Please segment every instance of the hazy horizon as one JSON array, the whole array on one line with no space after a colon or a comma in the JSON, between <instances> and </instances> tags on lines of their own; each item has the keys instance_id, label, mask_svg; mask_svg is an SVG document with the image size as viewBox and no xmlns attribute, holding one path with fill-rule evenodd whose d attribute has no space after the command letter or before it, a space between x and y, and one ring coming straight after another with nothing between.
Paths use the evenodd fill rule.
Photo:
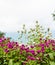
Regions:
<instances>
[{"instance_id":1,"label":"hazy horizon","mask_svg":"<svg viewBox=\"0 0 55 65\"><path fill-rule=\"evenodd\" d=\"M34 26L36 20L39 21L40 24L46 28L50 27L52 31L53 30L55 29L55 22L53 21L52 14L54 12L55 6L54 8L55 4L55 0L0 0L0 31L7 32L16 32L17 30L21 30L23 24L25 24L28 30L30 27L34 27Z\"/></svg>"}]
</instances>

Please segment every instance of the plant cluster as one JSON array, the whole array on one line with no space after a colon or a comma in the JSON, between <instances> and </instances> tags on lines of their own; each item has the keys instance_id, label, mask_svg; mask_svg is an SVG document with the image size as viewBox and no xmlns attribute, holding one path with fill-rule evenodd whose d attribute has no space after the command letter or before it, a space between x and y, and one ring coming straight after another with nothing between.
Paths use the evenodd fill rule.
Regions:
<instances>
[{"instance_id":1,"label":"plant cluster","mask_svg":"<svg viewBox=\"0 0 55 65\"><path fill-rule=\"evenodd\" d=\"M43 39L44 41L45 42L41 42L42 39L40 39L40 43L38 44L34 43L36 44L31 45L27 45L21 44L21 45L17 42L12 41L11 42L9 38L5 38L4 36L0 38L0 65L55 65L55 40L51 39L46 40L48 39Z\"/></svg>"},{"instance_id":2,"label":"plant cluster","mask_svg":"<svg viewBox=\"0 0 55 65\"><path fill-rule=\"evenodd\" d=\"M23 43L23 38L25 40L24 43L31 44L36 43L40 43L40 38L45 39L43 38L50 39L51 39L51 35L52 37L49 27L46 32L46 29L45 31L43 27L39 25L38 21L37 20L34 28L30 28L30 30L27 30L24 23L23 27L21 31L18 31L19 35L18 40L20 43ZM43 40L42 39L42 41L43 41Z\"/></svg>"}]
</instances>

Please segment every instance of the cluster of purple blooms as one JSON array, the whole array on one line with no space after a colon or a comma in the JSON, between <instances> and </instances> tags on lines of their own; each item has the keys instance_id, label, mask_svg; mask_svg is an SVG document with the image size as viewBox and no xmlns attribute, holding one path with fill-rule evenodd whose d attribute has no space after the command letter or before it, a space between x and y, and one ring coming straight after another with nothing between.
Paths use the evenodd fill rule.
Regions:
<instances>
[{"instance_id":1,"label":"cluster of purple blooms","mask_svg":"<svg viewBox=\"0 0 55 65\"><path fill-rule=\"evenodd\" d=\"M18 51L19 49L19 54L24 56L25 58L26 56L26 61L33 60L41 60L42 56L45 54L47 49L50 49L50 51L55 51L55 40L50 40L52 39L46 40L45 39L43 43L36 44L38 43L28 46L30 45L26 45L22 44L20 46L18 42L10 41L10 39L8 38L3 37L1 38L0 39L0 48L2 48L4 52L4 53L8 54L10 51L17 50ZM18 56L19 56L19 55L18 54ZM21 57L21 59L22 59L22 58Z\"/></svg>"}]
</instances>

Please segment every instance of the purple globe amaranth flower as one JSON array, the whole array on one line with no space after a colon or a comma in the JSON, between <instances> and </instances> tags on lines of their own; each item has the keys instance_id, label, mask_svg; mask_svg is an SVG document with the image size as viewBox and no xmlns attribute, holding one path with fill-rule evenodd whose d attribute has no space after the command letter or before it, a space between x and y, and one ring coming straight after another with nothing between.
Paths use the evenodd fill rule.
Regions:
<instances>
[{"instance_id":1,"label":"purple globe amaranth flower","mask_svg":"<svg viewBox=\"0 0 55 65\"><path fill-rule=\"evenodd\" d=\"M2 39L0 37L0 43L2 43Z\"/></svg>"},{"instance_id":2,"label":"purple globe amaranth flower","mask_svg":"<svg viewBox=\"0 0 55 65\"><path fill-rule=\"evenodd\" d=\"M29 58L32 60L36 60L37 59L33 57Z\"/></svg>"},{"instance_id":3,"label":"purple globe amaranth flower","mask_svg":"<svg viewBox=\"0 0 55 65\"><path fill-rule=\"evenodd\" d=\"M41 51L42 50L37 50L37 53L40 53Z\"/></svg>"},{"instance_id":4,"label":"purple globe amaranth flower","mask_svg":"<svg viewBox=\"0 0 55 65\"><path fill-rule=\"evenodd\" d=\"M45 44L46 47L49 47L49 43L47 41Z\"/></svg>"},{"instance_id":5,"label":"purple globe amaranth flower","mask_svg":"<svg viewBox=\"0 0 55 65\"><path fill-rule=\"evenodd\" d=\"M7 44L8 49L9 48L13 48L13 46L11 42L10 42L8 43Z\"/></svg>"},{"instance_id":6,"label":"purple globe amaranth flower","mask_svg":"<svg viewBox=\"0 0 55 65\"><path fill-rule=\"evenodd\" d=\"M31 44L30 48L34 48L33 44L32 46Z\"/></svg>"},{"instance_id":7,"label":"purple globe amaranth flower","mask_svg":"<svg viewBox=\"0 0 55 65\"><path fill-rule=\"evenodd\" d=\"M23 45L21 45L20 48L20 50L25 50L25 46Z\"/></svg>"},{"instance_id":8,"label":"purple globe amaranth flower","mask_svg":"<svg viewBox=\"0 0 55 65\"><path fill-rule=\"evenodd\" d=\"M34 55L35 55L35 51L33 50L28 51L33 54Z\"/></svg>"},{"instance_id":9,"label":"purple globe amaranth flower","mask_svg":"<svg viewBox=\"0 0 55 65\"><path fill-rule=\"evenodd\" d=\"M31 56L26 57L29 59L27 60L31 59L29 60L36 60L36 58Z\"/></svg>"},{"instance_id":10,"label":"purple globe amaranth flower","mask_svg":"<svg viewBox=\"0 0 55 65\"><path fill-rule=\"evenodd\" d=\"M51 40L50 39L51 43L55 43L55 40Z\"/></svg>"},{"instance_id":11,"label":"purple globe amaranth flower","mask_svg":"<svg viewBox=\"0 0 55 65\"><path fill-rule=\"evenodd\" d=\"M55 51L55 48L52 48L53 51Z\"/></svg>"},{"instance_id":12,"label":"purple globe amaranth flower","mask_svg":"<svg viewBox=\"0 0 55 65\"><path fill-rule=\"evenodd\" d=\"M46 45L43 43L38 44L39 47L44 47Z\"/></svg>"},{"instance_id":13,"label":"purple globe amaranth flower","mask_svg":"<svg viewBox=\"0 0 55 65\"><path fill-rule=\"evenodd\" d=\"M10 51L7 49L3 50L7 53Z\"/></svg>"},{"instance_id":14,"label":"purple globe amaranth flower","mask_svg":"<svg viewBox=\"0 0 55 65\"><path fill-rule=\"evenodd\" d=\"M5 45L6 44L1 44L1 47L4 47Z\"/></svg>"},{"instance_id":15,"label":"purple globe amaranth flower","mask_svg":"<svg viewBox=\"0 0 55 65\"><path fill-rule=\"evenodd\" d=\"M7 39L5 37L1 37L3 38L0 38L0 43L4 41L5 40Z\"/></svg>"},{"instance_id":16,"label":"purple globe amaranth flower","mask_svg":"<svg viewBox=\"0 0 55 65\"><path fill-rule=\"evenodd\" d=\"M55 40L48 39L50 40L46 41L50 44L55 43Z\"/></svg>"},{"instance_id":17,"label":"purple globe amaranth flower","mask_svg":"<svg viewBox=\"0 0 55 65\"><path fill-rule=\"evenodd\" d=\"M3 41L7 39L3 36L2 39Z\"/></svg>"},{"instance_id":18,"label":"purple globe amaranth flower","mask_svg":"<svg viewBox=\"0 0 55 65\"><path fill-rule=\"evenodd\" d=\"M25 47L25 51L26 50L28 49L29 51L29 47Z\"/></svg>"},{"instance_id":19,"label":"purple globe amaranth flower","mask_svg":"<svg viewBox=\"0 0 55 65\"><path fill-rule=\"evenodd\" d=\"M23 44L20 46L25 47L25 45Z\"/></svg>"},{"instance_id":20,"label":"purple globe amaranth flower","mask_svg":"<svg viewBox=\"0 0 55 65\"><path fill-rule=\"evenodd\" d=\"M30 50L29 47L25 48L26 53L27 52L31 51Z\"/></svg>"},{"instance_id":21,"label":"purple globe amaranth flower","mask_svg":"<svg viewBox=\"0 0 55 65\"><path fill-rule=\"evenodd\" d=\"M17 48L19 46L18 43L19 42L15 42Z\"/></svg>"},{"instance_id":22,"label":"purple globe amaranth flower","mask_svg":"<svg viewBox=\"0 0 55 65\"><path fill-rule=\"evenodd\" d=\"M45 40L45 45L46 43L49 44L51 43L51 40Z\"/></svg>"},{"instance_id":23,"label":"purple globe amaranth flower","mask_svg":"<svg viewBox=\"0 0 55 65\"><path fill-rule=\"evenodd\" d=\"M46 52L45 51L45 48L43 46L41 49L42 53Z\"/></svg>"},{"instance_id":24,"label":"purple globe amaranth flower","mask_svg":"<svg viewBox=\"0 0 55 65\"><path fill-rule=\"evenodd\" d=\"M52 43L52 46L55 46L55 43Z\"/></svg>"}]
</instances>

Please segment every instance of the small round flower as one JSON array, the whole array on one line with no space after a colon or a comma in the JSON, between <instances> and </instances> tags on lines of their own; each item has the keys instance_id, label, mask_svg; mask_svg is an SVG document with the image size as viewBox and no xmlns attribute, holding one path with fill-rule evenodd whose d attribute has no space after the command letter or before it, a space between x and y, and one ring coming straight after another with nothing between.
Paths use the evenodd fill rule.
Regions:
<instances>
[{"instance_id":1,"label":"small round flower","mask_svg":"<svg viewBox=\"0 0 55 65\"><path fill-rule=\"evenodd\" d=\"M13 48L13 45L10 41L8 44L7 42L7 47L11 49Z\"/></svg>"},{"instance_id":2,"label":"small round flower","mask_svg":"<svg viewBox=\"0 0 55 65\"><path fill-rule=\"evenodd\" d=\"M31 45L30 48L34 48L35 47Z\"/></svg>"},{"instance_id":3,"label":"small round flower","mask_svg":"<svg viewBox=\"0 0 55 65\"><path fill-rule=\"evenodd\" d=\"M31 52L34 56L35 55L35 51L34 50L30 50L30 54Z\"/></svg>"},{"instance_id":4,"label":"small round flower","mask_svg":"<svg viewBox=\"0 0 55 65\"><path fill-rule=\"evenodd\" d=\"M44 47L46 45L42 43L41 43L37 45L40 47Z\"/></svg>"},{"instance_id":5,"label":"small round flower","mask_svg":"<svg viewBox=\"0 0 55 65\"><path fill-rule=\"evenodd\" d=\"M55 48L52 48L53 51L55 51Z\"/></svg>"},{"instance_id":6,"label":"small round flower","mask_svg":"<svg viewBox=\"0 0 55 65\"><path fill-rule=\"evenodd\" d=\"M36 60L36 58L31 56L26 57L31 60Z\"/></svg>"},{"instance_id":7,"label":"small round flower","mask_svg":"<svg viewBox=\"0 0 55 65\"><path fill-rule=\"evenodd\" d=\"M45 51L45 48L43 46L41 49L42 53L46 52Z\"/></svg>"},{"instance_id":8,"label":"small round flower","mask_svg":"<svg viewBox=\"0 0 55 65\"><path fill-rule=\"evenodd\" d=\"M10 51L7 49L3 50L7 53Z\"/></svg>"},{"instance_id":9,"label":"small round flower","mask_svg":"<svg viewBox=\"0 0 55 65\"><path fill-rule=\"evenodd\" d=\"M42 50L37 50L37 53L40 53L41 51Z\"/></svg>"},{"instance_id":10,"label":"small round flower","mask_svg":"<svg viewBox=\"0 0 55 65\"><path fill-rule=\"evenodd\" d=\"M2 43L2 39L0 39L0 43Z\"/></svg>"},{"instance_id":11,"label":"small round flower","mask_svg":"<svg viewBox=\"0 0 55 65\"><path fill-rule=\"evenodd\" d=\"M52 46L55 46L55 43L52 43Z\"/></svg>"}]
</instances>

